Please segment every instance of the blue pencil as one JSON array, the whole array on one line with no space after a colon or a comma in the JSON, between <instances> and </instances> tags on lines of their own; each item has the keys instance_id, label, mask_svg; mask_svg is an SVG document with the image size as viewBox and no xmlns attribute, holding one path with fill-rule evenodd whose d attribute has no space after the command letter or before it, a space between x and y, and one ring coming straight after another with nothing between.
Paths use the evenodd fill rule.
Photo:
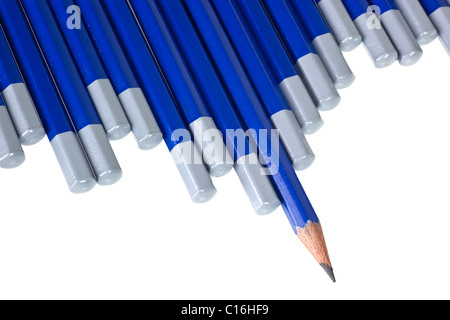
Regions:
<instances>
[{"instance_id":1,"label":"blue pencil","mask_svg":"<svg viewBox=\"0 0 450 320\"><path fill-rule=\"evenodd\" d=\"M23 145L32 145L37 143L45 137L45 131L38 115L36 109L24 82L4 34L3 30L0 25L0 92L3 96L11 118L13 122L20 140Z\"/></svg>"},{"instance_id":2,"label":"blue pencil","mask_svg":"<svg viewBox=\"0 0 450 320\"><path fill-rule=\"evenodd\" d=\"M271 24L262 7L258 1L235 1L239 6L239 8L246 20L266 59L285 97L293 110L298 109L298 114L311 115L306 119L301 119L300 124L308 123L312 119L317 119L317 113L310 99L304 100L308 95L308 91L297 73L290 59ZM324 105L313 96L313 101L321 110ZM336 90L336 98L338 94Z\"/></svg>"},{"instance_id":3,"label":"blue pencil","mask_svg":"<svg viewBox=\"0 0 450 320\"><path fill-rule=\"evenodd\" d=\"M376 68L384 68L393 64L398 58L398 54L377 16L376 13L372 12L369 2L366 0L342 0L343 3L358 29L362 36L364 44Z\"/></svg>"},{"instance_id":4,"label":"blue pencil","mask_svg":"<svg viewBox=\"0 0 450 320\"><path fill-rule=\"evenodd\" d=\"M55 20L52 12L46 0L21 0L22 4L31 24L37 39L45 56L50 69L64 101L70 116L100 185L112 185L122 178L122 171L118 162L96 111L73 60L69 50Z\"/></svg>"},{"instance_id":5,"label":"blue pencil","mask_svg":"<svg viewBox=\"0 0 450 320\"><path fill-rule=\"evenodd\" d=\"M287 3L283 0L278 1L269 1L265 2L266 8L268 13L272 18L273 23L286 48L295 64L298 71L303 77L305 83L310 91L317 101L326 101L336 96L336 88L334 83L316 51L309 40L308 35L302 25L295 17L288 8Z\"/></svg>"},{"instance_id":6,"label":"blue pencil","mask_svg":"<svg viewBox=\"0 0 450 320\"><path fill-rule=\"evenodd\" d=\"M33 36L23 12L18 2L9 0L0 0L0 21L10 42L14 55L17 59L24 77L29 89L55 154L58 160L70 190L75 193L87 192L95 186L96 182L89 164L60 97Z\"/></svg>"},{"instance_id":7,"label":"blue pencil","mask_svg":"<svg viewBox=\"0 0 450 320\"><path fill-rule=\"evenodd\" d=\"M97 0L93 1L89 0L77 0L76 2L82 9L82 16L96 48L102 60L107 72L131 125L132 131L138 143L139 148L146 150L151 149L159 145L162 140L162 134L143 92L139 85L125 56L120 46L109 22L100 4Z\"/></svg>"},{"instance_id":8,"label":"blue pencil","mask_svg":"<svg viewBox=\"0 0 450 320\"><path fill-rule=\"evenodd\" d=\"M448 3L444 0L419 0L422 6L436 28L439 34L439 37L443 45L447 51L450 56L450 8Z\"/></svg>"},{"instance_id":9,"label":"blue pencil","mask_svg":"<svg viewBox=\"0 0 450 320\"><path fill-rule=\"evenodd\" d=\"M280 91L277 83L249 30L244 20L231 1L226 0L212 1L224 28L228 33L228 35L247 72L274 127L279 130L281 139L296 170L304 170L311 166L315 157L292 111Z\"/></svg>"},{"instance_id":10,"label":"blue pencil","mask_svg":"<svg viewBox=\"0 0 450 320\"><path fill-rule=\"evenodd\" d=\"M279 207L280 202L269 177L261 174L263 169L259 161L258 156L245 133L241 121L235 111L232 103L205 51L180 1L176 0L161 0L158 4L166 19L179 48L182 52L191 72L203 95L209 110L213 116L226 141L227 146L235 161L235 170L254 210L261 215L269 214Z\"/></svg>"},{"instance_id":11,"label":"blue pencil","mask_svg":"<svg viewBox=\"0 0 450 320\"><path fill-rule=\"evenodd\" d=\"M279 154L272 150L273 146L270 140L265 143L256 143L267 140L267 134L263 134L261 130L273 131L273 127L268 119L262 106L224 31L208 0L190 0L184 2L210 55L228 90L247 128L251 129L251 138L255 144L258 144L260 153L268 167L274 184L281 198L283 207L294 231L334 281L334 277L323 234L318 218L297 177L284 148L280 145ZM279 160L278 165L274 165L274 160Z\"/></svg>"},{"instance_id":12,"label":"blue pencil","mask_svg":"<svg viewBox=\"0 0 450 320\"><path fill-rule=\"evenodd\" d=\"M393 1L383 0L370 0L371 4L379 8L380 20L383 26L395 47L399 56L399 63L404 66L410 66L416 63L421 59L423 52L417 40L403 16Z\"/></svg>"},{"instance_id":13,"label":"blue pencil","mask_svg":"<svg viewBox=\"0 0 450 320\"><path fill-rule=\"evenodd\" d=\"M208 110L202 97L187 68L184 60L175 44L172 36L166 25L156 4L153 0L143 1L135 1L131 0L130 3L138 19L148 41L165 76L183 115L191 130L196 144L202 152L204 161L213 177L220 177L225 175L232 170L234 164L224 144L222 134L217 128L215 123ZM112 20L117 20L122 13L122 9L127 7L126 0L110 0L102 2L109 13Z\"/></svg>"},{"instance_id":14,"label":"blue pencil","mask_svg":"<svg viewBox=\"0 0 450 320\"><path fill-rule=\"evenodd\" d=\"M18 137L14 126L4 102L0 94L0 168L6 169L10 169L15 168L19 166L24 163L25 159L25 155Z\"/></svg>"},{"instance_id":15,"label":"blue pencil","mask_svg":"<svg viewBox=\"0 0 450 320\"><path fill-rule=\"evenodd\" d=\"M342 89L348 87L354 82L355 78L343 55L337 43L314 0L290 0L293 9L306 30L310 40L321 58L331 77L337 88ZM273 0L266 0L265 3L274 2Z\"/></svg>"},{"instance_id":16,"label":"blue pencil","mask_svg":"<svg viewBox=\"0 0 450 320\"><path fill-rule=\"evenodd\" d=\"M259 0L253 0L247 1L235 0L246 19L248 24L252 29L253 33L268 61L271 65L276 67L273 71L275 75L279 74L279 76L290 73L297 73L290 58L277 34L275 29L266 12ZM316 87L309 86L310 79L306 79L306 75L302 75L317 108L322 111L334 109L340 103L341 99L338 92L332 82L316 82L320 85Z\"/></svg>"},{"instance_id":17,"label":"blue pencil","mask_svg":"<svg viewBox=\"0 0 450 320\"><path fill-rule=\"evenodd\" d=\"M166 144L174 160L191 197L193 201L199 203L208 201L214 197L216 191L208 171L202 160L202 157L194 143L191 135L175 103L155 60L133 15L130 7L121 5L121 15L114 20L114 30L129 60L134 72L138 78L147 98L151 103ZM90 4L101 5L98 0L89 0ZM116 4L124 4L122 1Z\"/></svg>"},{"instance_id":18,"label":"blue pencil","mask_svg":"<svg viewBox=\"0 0 450 320\"><path fill-rule=\"evenodd\" d=\"M418 0L389 0L395 3L402 13L417 40L420 45L425 45L430 43L438 37L438 33L436 29L428 16Z\"/></svg>"},{"instance_id":19,"label":"blue pencil","mask_svg":"<svg viewBox=\"0 0 450 320\"><path fill-rule=\"evenodd\" d=\"M362 43L362 37L345 8L341 0L314 0L320 9L332 31L342 51L348 52L357 48Z\"/></svg>"},{"instance_id":20,"label":"blue pencil","mask_svg":"<svg viewBox=\"0 0 450 320\"><path fill-rule=\"evenodd\" d=\"M81 76L88 91L108 136L110 140L118 140L123 138L129 134L131 127L123 109L93 44L85 26L81 19L79 28L69 28L67 25L68 16L67 11L71 8L76 8L72 0L48 0L49 4L52 9L57 22L75 61Z\"/></svg>"}]
</instances>

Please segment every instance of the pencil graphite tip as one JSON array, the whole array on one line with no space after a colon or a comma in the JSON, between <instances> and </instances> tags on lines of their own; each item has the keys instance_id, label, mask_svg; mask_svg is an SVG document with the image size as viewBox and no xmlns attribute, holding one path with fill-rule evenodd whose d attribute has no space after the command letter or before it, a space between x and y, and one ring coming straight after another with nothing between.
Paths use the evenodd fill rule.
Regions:
<instances>
[{"instance_id":1,"label":"pencil graphite tip","mask_svg":"<svg viewBox=\"0 0 450 320\"><path fill-rule=\"evenodd\" d=\"M330 278L333 282L334 283L336 283L335 275L334 274L333 269L330 265L323 263L319 265L321 265L321 266L325 271Z\"/></svg>"},{"instance_id":2,"label":"pencil graphite tip","mask_svg":"<svg viewBox=\"0 0 450 320\"><path fill-rule=\"evenodd\" d=\"M330 277L334 283L335 282L335 278L331 262L323 233L322 228L320 223L316 223L309 221L303 228L297 227L297 234L299 238L316 260L322 267Z\"/></svg>"}]
</instances>

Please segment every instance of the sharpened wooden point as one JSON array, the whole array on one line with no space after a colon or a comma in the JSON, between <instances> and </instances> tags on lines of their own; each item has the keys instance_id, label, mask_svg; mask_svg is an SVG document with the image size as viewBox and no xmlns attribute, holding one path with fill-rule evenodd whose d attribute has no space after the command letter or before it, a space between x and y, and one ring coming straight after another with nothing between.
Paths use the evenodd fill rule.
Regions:
<instances>
[{"instance_id":1,"label":"sharpened wooden point","mask_svg":"<svg viewBox=\"0 0 450 320\"><path fill-rule=\"evenodd\" d=\"M329 257L328 251L322 228L320 223L314 223L309 221L304 228L297 227L297 233L298 237L315 259L322 267L334 282L336 281L335 278L330 258Z\"/></svg>"}]
</instances>

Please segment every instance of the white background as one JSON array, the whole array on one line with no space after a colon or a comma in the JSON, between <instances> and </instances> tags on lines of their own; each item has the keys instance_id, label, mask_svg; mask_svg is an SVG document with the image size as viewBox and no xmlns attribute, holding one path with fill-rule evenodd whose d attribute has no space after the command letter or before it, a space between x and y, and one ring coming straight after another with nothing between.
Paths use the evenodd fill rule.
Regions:
<instances>
[{"instance_id":1,"label":"white background","mask_svg":"<svg viewBox=\"0 0 450 320\"><path fill-rule=\"evenodd\" d=\"M391 299L450 298L450 231L450 88L449 83L450 59L438 40L424 48L424 57L416 66L405 68L397 64L385 70L376 70L362 47L346 56L358 80L351 88L341 91L343 102L336 110L322 114L326 123L323 130L308 139L317 156L316 164L299 176L322 222L338 282L333 284L295 236L281 208L268 217L255 216L234 172L214 183L220 192L209 204L201 205L192 204L167 150L163 145L150 152L138 151L132 136L113 144L124 171L124 180L112 187L98 187L87 195L73 195L68 191L48 141L26 149L27 161L20 169L0 172L0 299Z\"/></svg>"}]
</instances>

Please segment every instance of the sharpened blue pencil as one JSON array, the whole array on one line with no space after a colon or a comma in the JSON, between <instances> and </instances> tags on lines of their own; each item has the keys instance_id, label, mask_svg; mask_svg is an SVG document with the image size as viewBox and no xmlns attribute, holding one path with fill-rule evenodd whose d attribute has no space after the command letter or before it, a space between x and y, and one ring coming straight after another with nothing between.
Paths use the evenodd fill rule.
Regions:
<instances>
[{"instance_id":1,"label":"sharpened blue pencil","mask_svg":"<svg viewBox=\"0 0 450 320\"><path fill-rule=\"evenodd\" d=\"M197 28L198 32L226 86L235 103L236 107L245 123L247 129L251 129L251 138L258 147L265 164L269 165L268 170L270 171L272 180L281 198L283 207L294 231L321 265L334 282L334 277L323 234L319 220L290 163L289 157L281 145L278 153L274 151L270 140L265 143L260 143L267 140L261 130L273 131L274 129L267 116L236 54L211 5L208 0L188 0L184 2ZM279 165L273 165L273 156L279 156Z\"/></svg>"}]
</instances>

